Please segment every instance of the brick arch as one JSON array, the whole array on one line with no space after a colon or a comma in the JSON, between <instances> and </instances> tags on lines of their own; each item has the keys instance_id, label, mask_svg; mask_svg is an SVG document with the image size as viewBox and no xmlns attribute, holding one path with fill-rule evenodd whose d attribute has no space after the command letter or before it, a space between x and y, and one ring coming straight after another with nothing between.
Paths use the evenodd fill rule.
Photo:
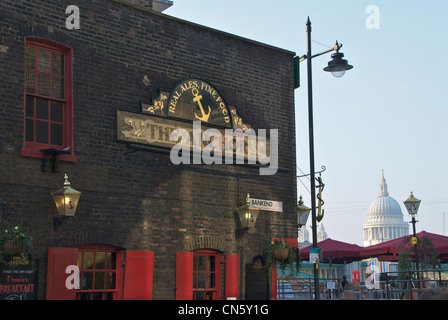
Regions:
<instances>
[{"instance_id":1,"label":"brick arch","mask_svg":"<svg viewBox=\"0 0 448 320\"><path fill-rule=\"evenodd\" d=\"M186 240L185 244L188 251L198 250L201 249L211 249L216 250L222 252L226 252L227 248L226 241L222 238L214 236L197 236Z\"/></svg>"},{"instance_id":2,"label":"brick arch","mask_svg":"<svg viewBox=\"0 0 448 320\"><path fill-rule=\"evenodd\" d=\"M67 237L61 242L65 242L68 245L78 247L76 246L81 246L89 244L99 244L117 247L126 248L127 246L125 237L117 235L112 232L101 231L90 231L80 232Z\"/></svg>"}]
</instances>

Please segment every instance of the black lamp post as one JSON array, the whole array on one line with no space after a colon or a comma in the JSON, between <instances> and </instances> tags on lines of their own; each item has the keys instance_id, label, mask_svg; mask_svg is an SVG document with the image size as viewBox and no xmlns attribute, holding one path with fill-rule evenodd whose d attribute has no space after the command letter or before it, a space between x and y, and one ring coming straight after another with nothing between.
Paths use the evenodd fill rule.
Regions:
<instances>
[{"instance_id":1,"label":"black lamp post","mask_svg":"<svg viewBox=\"0 0 448 320\"><path fill-rule=\"evenodd\" d=\"M353 66L349 65L346 60L342 59L344 55L338 51L343 46L337 42L334 47L330 49L312 56L311 47L311 23L309 17L308 17L306 25L307 39L307 54L299 58L298 63L306 59L307 59L308 97L309 134L310 163L311 185L311 206L312 228L313 248L317 249L317 233L316 210L316 205L315 201L316 197L315 188L316 190L315 181L314 149L313 126L313 108L312 85L312 58L334 51L337 53L332 54L332 59L324 69L324 71L331 72L336 77L340 77L344 75L345 71L353 68ZM319 287L318 264L314 263L314 273L315 299L320 300Z\"/></svg>"},{"instance_id":2,"label":"black lamp post","mask_svg":"<svg viewBox=\"0 0 448 320\"><path fill-rule=\"evenodd\" d=\"M415 225L417 221L415 219L415 215L417 214L421 200L418 199L414 197L413 193L412 191L408 199L404 201L404 204L408 212L412 217L411 222L413 226L413 235L412 242L414 245L415 258L417 275L417 279L420 280L419 275L419 264L418 260L417 243L416 229ZM418 286L420 286L420 284L418 281Z\"/></svg>"}]
</instances>

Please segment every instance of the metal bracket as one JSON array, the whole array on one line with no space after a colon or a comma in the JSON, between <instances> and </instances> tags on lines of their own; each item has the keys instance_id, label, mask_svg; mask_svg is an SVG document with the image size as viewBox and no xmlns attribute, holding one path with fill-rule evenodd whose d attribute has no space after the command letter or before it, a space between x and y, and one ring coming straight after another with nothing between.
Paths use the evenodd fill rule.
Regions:
<instances>
[{"instance_id":1,"label":"metal bracket","mask_svg":"<svg viewBox=\"0 0 448 320\"><path fill-rule=\"evenodd\" d=\"M47 157L53 155L53 158L51 159L52 163L52 172L55 173L56 171L56 156L62 154L66 154L70 153L70 147L68 147L64 149L58 149L52 148L42 149L40 150L44 155L42 159L41 166L41 171L46 173L45 164Z\"/></svg>"},{"instance_id":2,"label":"metal bracket","mask_svg":"<svg viewBox=\"0 0 448 320\"><path fill-rule=\"evenodd\" d=\"M2 215L1 220L2 222L8 218L16 209L13 207L7 212L9 205L4 199L1 199L2 207Z\"/></svg>"},{"instance_id":3,"label":"metal bracket","mask_svg":"<svg viewBox=\"0 0 448 320\"><path fill-rule=\"evenodd\" d=\"M315 174L319 174L319 175L326 170L326 167L324 166L320 167L323 169L320 171L315 172ZM306 175L297 176L297 178L303 177L311 175L312 174L304 174Z\"/></svg>"},{"instance_id":4,"label":"metal bracket","mask_svg":"<svg viewBox=\"0 0 448 320\"><path fill-rule=\"evenodd\" d=\"M55 217L53 220L53 230L56 231L60 225L68 219L68 217Z\"/></svg>"}]
</instances>

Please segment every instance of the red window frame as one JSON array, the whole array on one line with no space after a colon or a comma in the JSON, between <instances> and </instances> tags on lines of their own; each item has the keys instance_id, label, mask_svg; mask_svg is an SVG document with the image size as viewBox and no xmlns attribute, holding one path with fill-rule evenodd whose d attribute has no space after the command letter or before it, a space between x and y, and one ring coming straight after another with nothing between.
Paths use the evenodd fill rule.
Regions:
<instances>
[{"instance_id":1,"label":"red window frame","mask_svg":"<svg viewBox=\"0 0 448 320\"><path fill-rule=\"evenodd\" d=\"M45 155L39 150L51 148L60 149L70 147L70 153L61 155L60 160L75 162L76 158L73 153L73 105L72 72L72 49L61 44L48 40L31 37L27 37L25 44L25 72L24 95L24 145L20 155L24 156L41 158ZM39 53L43 53L48 54L50 60L46 68L39 68ZM55 71L54 57L61 55L64 63L60 66L63 71L59 73ZM39 90L39 80L44 78L48 79L49 84L46 91ZM52 130L55 133L60 130L63 137L54 140L61 140L52 144ZM55 95L56 84L61 82L56 80L62 80L61 91L63 95L59 96ZM62 111L56 112L57 116L52 119L52 115L53 110L57 110L57 105L62 106ZM31 53L34 48L34 63L32 59L28 59L27 52ZM42 138L45 134L46 129L46 142L38 142L38 137ZM38 110L43 110L44 116L38 116ZM27 88L27 79L31 79L30 83ZM41 130L38 134L37 129L38 125Z\"/></svg>"},{"instance_id":2,"label":"red window frame","mask_svg":"<svg viewBox=\"0 0 448 320\"><path fill-rule=\"evenodd\" d=\"M79 288L76 292L76 300L115 300L121 298L121 267L123 259L122 251L115 247L103 246L85 246L78 249L78 257L79 279L80 281Z\"/></svg>"},{"instance_id":3,"label":"red window frame","mask_svg":"<svg viewBox=\"0 0 448 320\"><path fill-rule=\"evenodd\" d=\"M221 253L211 250L200 250L194 251L193 258L193 300L221 300Z\"/></svg>"}]
</instances>

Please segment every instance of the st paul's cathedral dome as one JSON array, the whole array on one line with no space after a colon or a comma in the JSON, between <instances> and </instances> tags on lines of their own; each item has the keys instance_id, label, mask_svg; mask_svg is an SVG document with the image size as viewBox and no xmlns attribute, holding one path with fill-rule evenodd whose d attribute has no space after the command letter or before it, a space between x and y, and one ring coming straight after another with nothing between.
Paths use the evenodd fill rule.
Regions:
<instances>
[{"instance_id":1,"label":"st paul's cathedral dome","mask_svg":"<svg viewBox=\"0 0 448 320\"><path fill-rule=\"evenodd\" d=\"M368 246L401 237L409 234L409 227L408 223L403 221L403 215L399 203L389 195L386 182L384 176L384 171L382 173L379 196L373 201L372 201L369 207L367 217L367 223L363 224L363 245Z\"/></svg>"}]
</instances>

